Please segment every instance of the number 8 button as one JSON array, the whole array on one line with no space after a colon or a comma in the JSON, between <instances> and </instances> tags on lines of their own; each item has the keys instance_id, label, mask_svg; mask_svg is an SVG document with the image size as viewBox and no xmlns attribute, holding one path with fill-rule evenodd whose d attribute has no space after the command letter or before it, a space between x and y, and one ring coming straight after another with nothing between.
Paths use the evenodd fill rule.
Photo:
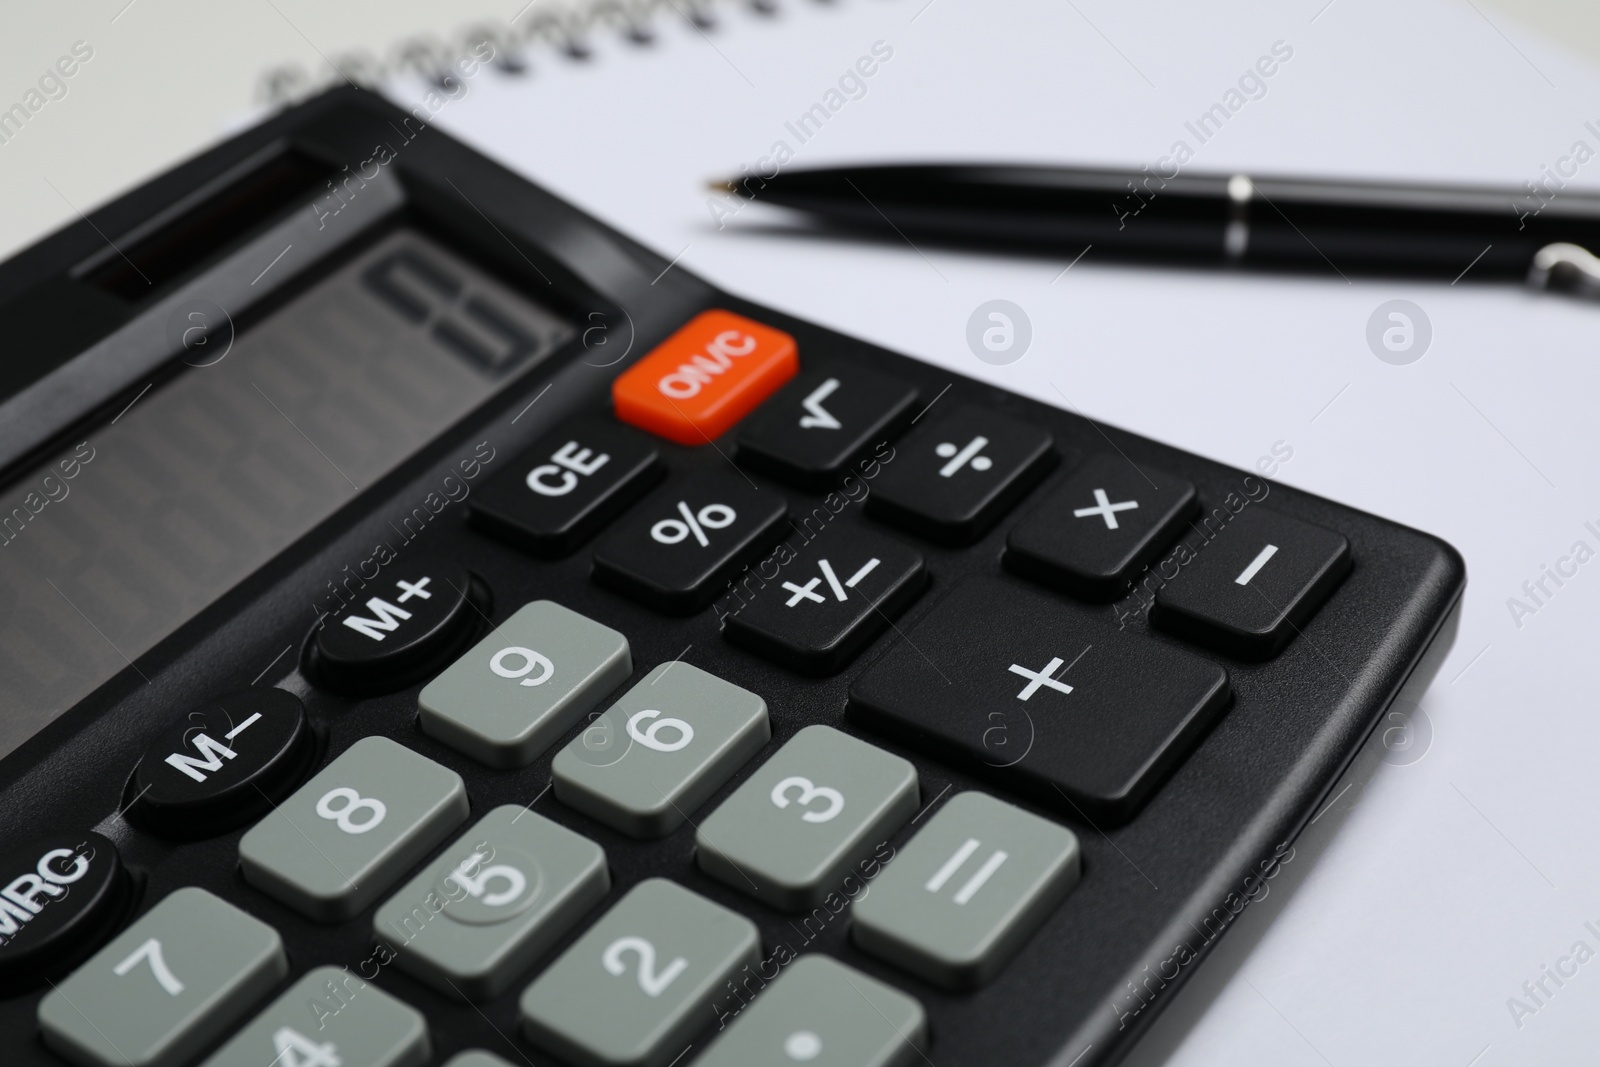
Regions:
<instances>
[{"instance_id":1,"label":"number 8 button","mask_svg":"<svg viewBox=\"0 0 1600 1067\"><path fill-rule=\"evenodd\" d=\"M829 727L814 724L801 730L706 819L697 836L697 862L707 873L776 907L799 911L821 904L830 893L846 892L845 878L916 811L919 795L915 769L909 762Z\"/></svg>"},{"instance_id":2,"label":"number 8 button","mask_svg":"<svg viewBox=\"0 0 1600 1067\"><path fill-rule=\"evenodd\" d=\"M466 819L469 804L459 775L387 738L375 736L359 740L245 835L239 844L241 869L245 880L313 919L330 922L350 918L371 903L394 880Z\"/></svg>"}]
</instances>

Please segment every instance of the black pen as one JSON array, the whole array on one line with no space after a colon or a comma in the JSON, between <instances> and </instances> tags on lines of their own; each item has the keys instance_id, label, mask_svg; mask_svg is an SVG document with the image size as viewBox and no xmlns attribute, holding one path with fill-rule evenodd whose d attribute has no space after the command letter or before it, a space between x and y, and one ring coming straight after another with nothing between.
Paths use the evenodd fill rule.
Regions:
<instances>
[{"instance_id":1,"label":"black pen","mask_svg":"<svg viewBox=\"0 0 1600 1067\"><path fill-rule=\"evenodd\" d=\"M1367 183L1229 175L1194 175L1038 166L946 165L889 165L782 171L770 177L752 175L713 186L735 196L805 212L832 227L984 248L1006 248L1076 255L1089 248L1115 256L1254 266L1429 276L1447 280L1524 278L1538 286L1600 297L1600 260L1587 249L1600 247L1600 195L1560 192L1530 183L1525 190Z\"/></svg>"}]
</instances>

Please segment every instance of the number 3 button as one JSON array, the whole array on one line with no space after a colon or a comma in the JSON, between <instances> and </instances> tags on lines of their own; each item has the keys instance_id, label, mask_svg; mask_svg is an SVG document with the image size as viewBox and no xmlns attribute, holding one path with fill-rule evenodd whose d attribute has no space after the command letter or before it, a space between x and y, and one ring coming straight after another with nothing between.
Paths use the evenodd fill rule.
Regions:
<instances>
[{"instance_id":1,"label":"number 3 button","mask_svg":"<svg viewBox=\"0 0 1600 1067\"><path fill-rule=\"evenodd\" d=\"M240 863L245 880L313 919L330 922L350 918L371 903L389 884L465 820L469 805L460 776L385 737L362 738L247 833L240 841Z\"/></svg>"},{"instance_id":2,"label":"number 3 button","mask_svg":"<svg viewBox=\"0 0 1600 1067\"><path fill-rule=\"evenodd\" d=\"M698 863L707 873L776 907L799 911L819 905L831 893L843 891L843 878L916 811L919 794L915 769L909 762L829 727L814 724L801 730L715 810L701 826L696 841Z\"/></svg>"}]
</instances>

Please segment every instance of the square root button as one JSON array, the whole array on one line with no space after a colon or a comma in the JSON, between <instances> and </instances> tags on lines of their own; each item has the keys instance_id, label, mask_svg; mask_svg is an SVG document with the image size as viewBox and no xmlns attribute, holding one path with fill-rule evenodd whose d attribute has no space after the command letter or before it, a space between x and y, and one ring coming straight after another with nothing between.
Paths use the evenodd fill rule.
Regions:
<instances>
[{"instance_id":1,"label":"square root button","mask_svg":"<svg viewBox=\"0 0 1600 1067\"><path fill-rule=\"evenodd\" d=\"M977 791L952 797L873 882L872 891L856 902L852 937L862 949L936 985L952 989L971 989L990 981L1080 880L1081 859L1076 835L1063 827Z\"/></svg>"},{"instance_id":2,"label":"square root button","mask_svg":"<svg viewBox=\"0 0 1600 1067\"><path fill-rule=\"evenodd\" d=\"M632 674L630 644L622 634L552 601L540 600L523 606L426 686L419 695L420 725L425 733L493 768L516 768L532 762L602 698Z\"/></svg>"}]
</instances>

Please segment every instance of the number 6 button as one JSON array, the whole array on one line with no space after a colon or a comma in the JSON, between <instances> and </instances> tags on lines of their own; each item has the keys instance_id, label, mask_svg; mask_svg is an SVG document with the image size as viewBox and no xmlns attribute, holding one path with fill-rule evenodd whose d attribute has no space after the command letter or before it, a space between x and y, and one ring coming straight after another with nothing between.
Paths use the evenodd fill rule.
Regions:
<instances>
[{"instance_id":1,"label":"number 6 button","mask_svg":"<svg viewBox=\"0 0 1600 1067\"><path fill-rule=\"evenodd\" d=\"M37 1015L45 1044L68 1060L86 1067L172 1067L189 1061L201 1048L232 1028L238 1018L287 974L288 967L278 932L203 889L187 887L172 892L41 1000ZM23 1042L15 1033L8 1043L15 1051Z\"/></svg>"},{"instance_id":2,"label":"number 6 button","mask_svg":"<svg viewBox=\"0 0 1600 1067\"><path fill-rule=\"evenodd\" d=\"M563 954L520 998L524 1028L530 1040L563 1059L588 1067L661 1067L682 1054L686 1042L706 1022L705 1009L740 968L758 963L759 935L751 921L663 878L643 880Z\"/></svg>"},{"instance_id":3,"label":"number 6 button","mask_svg":"<svg viewBox=\"0 0 1600 1067\"><path fill-rule=\"evenodd\" d=\"M358 741L253 828L240 841L240 864L245 880L311 918L328 922L350 918L371 903L389 884L465 820L469 803L459 775L385 737L373 736Z\"/></svg>"},{"instance_id":4,"label":"number 6 button","mask_svg":"<svg viewBox=\"0 0 1600 1067\"><path fill-rule=\"evenodd\" d=\"M846 875L916 811L919 794L915 769L909 762L829 727L814 724L801 730L712 813L701 826L696 839L698 864L709 874L774 906L796 911L814 907L840 888Z\"/></svg>"}]
</instances>

